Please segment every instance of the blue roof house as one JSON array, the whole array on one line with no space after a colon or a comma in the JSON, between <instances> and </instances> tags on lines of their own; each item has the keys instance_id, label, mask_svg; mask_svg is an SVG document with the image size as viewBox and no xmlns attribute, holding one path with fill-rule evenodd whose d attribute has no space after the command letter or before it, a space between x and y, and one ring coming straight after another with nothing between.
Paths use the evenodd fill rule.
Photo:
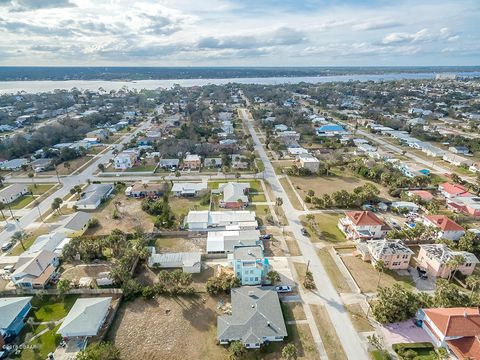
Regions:
<instances>
[{"instance_id":1,"label":"blue roof house","mask_svg":"<svg viewBox=\"0 0 480 360\"><path fill-rule=\"evenodd\" d=\"M259 285L265 282L267 272L268 274L270 268L268 259L264 257L262 246L258 245L252 246L238 246L234 248L233 254L229 254L230 263L234 270L236 277L240 279L242 285Z\"/></svg>"},{"instance_id":2,"label":"blue roof house","mask_svg":"<svg viewBox=\"0 0 480 360\"><path fill-rule=\"evenodd\" d=\"M9 337L16 337L24 327L27 316L31 308L31 301L32 297L10 297L8 298L0 298L0 335L5 339Z\"/></svg>"},{"instance_id":3,"label":"blue roof house","mask_svg":"<svg viewBox=\"0 0 480 360\"><path fill-rule=\"evenodd\" d=\"M346 132L344 128L340 125L334 124L329 124L323 125L316 129L317 136L326 137L330 137L342 134Z\"/></svg>"}]
</instances>

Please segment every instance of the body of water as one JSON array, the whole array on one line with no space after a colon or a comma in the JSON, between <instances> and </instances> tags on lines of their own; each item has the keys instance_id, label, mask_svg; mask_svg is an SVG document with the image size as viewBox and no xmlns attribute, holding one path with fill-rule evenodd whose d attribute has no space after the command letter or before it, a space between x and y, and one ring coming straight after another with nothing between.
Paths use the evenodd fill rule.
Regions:
<instances>
[{"instance_id":1,"label":"body of water","mask_svg":"<svg viewBox=\"0 0 480 360\"><path fill-rule=\"evenodd\" d=\"M0 81L0 94L15 93L22 92L31 93L50 92L57 89L64 90L69 90L75 87L81 90L85 89L94 90L102 88L106 91L119 90L126 86L129 89L148 89L153 90L159 88L170 88L176 84L185 87L209 85L210 84L221 85L231 83L273 85L298 83L302 82L311 83L341 82L352 81L383 81L407 79L433 79L438 73L388 73L384 74L371 74L324 76L312 77L281 77L247 78L209 79L180 79L158 80L120 81L96 80L36 81ZM467 77L480 76L480 72L462 72L454 74L463 77Z\"/></svg>"}]
</instances>

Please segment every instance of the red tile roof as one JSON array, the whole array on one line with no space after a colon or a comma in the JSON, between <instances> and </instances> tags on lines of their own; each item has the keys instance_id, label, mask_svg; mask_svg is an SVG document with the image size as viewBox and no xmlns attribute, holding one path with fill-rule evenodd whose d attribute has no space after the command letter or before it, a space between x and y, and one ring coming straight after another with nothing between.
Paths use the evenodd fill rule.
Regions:
<instances>
[{"instance_id":1,"label":"red tile roof","mask_svg":"<svg viewBox=\"0 0 480 360\"><path fill-rule=\"evenodd\" d=\"M462 231L465 229L464 228L455 222L444 215L430 215L425 217L426 219L435 225L439 228L444 231Z\"/></svg>"},{"instance_id":2,"label":"red tile roof","mask_svg":"<svg viewBox=\"0 0 480 360\"><path fill-rule=\"evenodd\" d=\"M459 195L469 191L462 185L458 184L451 184L447 182L440 185L438 186L440 187L447 193L451 195Z\"/></svg>"},{"instance_id":3,"label":"red tile roof","mask_svg":"<svg viewBox=\"0 0 480 360\"><path fill-rule=\"evenodd\" d=\"M382 225L382 227L385 223L372 212L370 211L349 211L345 212L345 214L352 222L354 224L358 226L375 226Z\"/></svg>"},{"instance_id":4,"label":"red tile roof","mask_svg":"<svg viewBox=\"0 0 480 360\"><path fill-rule=\"evenodd\" d=\"M472 308L461 307L457 308L438 308L422 309L426 315L445 336L459 336L463 337L476 336L480 334L480 313L478 308Z\"/></svg>"},{"instance_id":5,"label":"red tile roof","mask_svg":"<svg viewBox=\"0 0 480 360\"><path fill-rule=\"evenodd\" d=\"M462 359L480 359L480 339L477 337L466 337L458 339L447 341L448 346L451 351L455 354L457 358Z\"/></svg>"},{"instance_id":6,"label":"red tile roof","mask_svg":"<svg viewBox=\"0 0 480 360\"><path fill-rule=\"evenodd\" d=\"M414 195L419 196L422 200L429 201L433 199L433 195L429 192L424 190L412 190L408 192Z\"/></svg>"}]
</instances>

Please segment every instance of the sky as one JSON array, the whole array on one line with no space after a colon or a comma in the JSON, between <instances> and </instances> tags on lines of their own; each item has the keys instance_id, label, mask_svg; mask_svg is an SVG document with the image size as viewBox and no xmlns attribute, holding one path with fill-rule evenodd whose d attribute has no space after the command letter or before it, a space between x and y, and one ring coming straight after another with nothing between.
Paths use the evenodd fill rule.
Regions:
<instances>
[{"instance_id":1,"label":"sky","mask_svg":"<svg viewBox=\"0 0 480 360\"><path fill-rule=\"evenodd\" d=\"M447 65L480 65L480 0L474 0L257 0L0 0L0 65L123 66L424 66Z\"/></svg>"}]
</instances>

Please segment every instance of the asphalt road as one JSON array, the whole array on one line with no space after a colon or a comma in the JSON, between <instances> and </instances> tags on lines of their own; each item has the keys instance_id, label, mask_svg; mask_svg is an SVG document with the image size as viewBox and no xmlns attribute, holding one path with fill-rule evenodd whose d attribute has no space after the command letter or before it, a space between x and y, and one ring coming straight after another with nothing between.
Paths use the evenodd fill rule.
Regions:
<instances>
[{"instance_id":1,"label":"asphalt road","mask_svg":"<svg viewBox=\"0 0 480 360\"><path fill-rule=\"evenodd\" d=\"M85 184L88 179L95 180L94 172L98 170L98 164L108 162L112 156L114 148L129 142L132 137L138 132L145 130L151 121L145 121L137 130L130 134L125 135L120 142L112 145L104 153L97 155L85 169L77 174L60 177L60 181L63 186L42 201L38 206L33 208L27 212L20 218L15 221L9 221L9 223L0 234L0 246L7 242L16 231L24 230L38 220L39 222L39 212L43 214L49 210L54 199L58 197L62 198L69 193L70 189L76 185ZM24 178L12 178L6 179L6 182L23 182ZM33 179L38 182L49 182L41 178L37 179ZM51 177L52 182L58 182L57 177ZM117 178L112 178L117 180Z\"/></svg>"},{"instance_id":2,"label":"asphalt road","mask_svg":"<svg viewBox=\"0 0 480 360\"><path fill-rule=\"evenodd\" d=\"M315 293L318 298L318 304L324 305L335 328L348 359L363 360L369 359L368 353L364 347L362 341L357 333L341 300L317 255L317 248L313 245L308 237L303 236L301 232L302 226L299 219L303 212L296 210L292 205L285 191L281 185L270 161L253 127L253 121L246 109L240 109L240 111L254 142L254 146L265 166L264 177L271 185L274 195L283 199L283 209L287 219L289 227L298 243L300 249L306 262L310 262L310 270L311 270L318 289Z\"/></svg>"}]
</instances>

